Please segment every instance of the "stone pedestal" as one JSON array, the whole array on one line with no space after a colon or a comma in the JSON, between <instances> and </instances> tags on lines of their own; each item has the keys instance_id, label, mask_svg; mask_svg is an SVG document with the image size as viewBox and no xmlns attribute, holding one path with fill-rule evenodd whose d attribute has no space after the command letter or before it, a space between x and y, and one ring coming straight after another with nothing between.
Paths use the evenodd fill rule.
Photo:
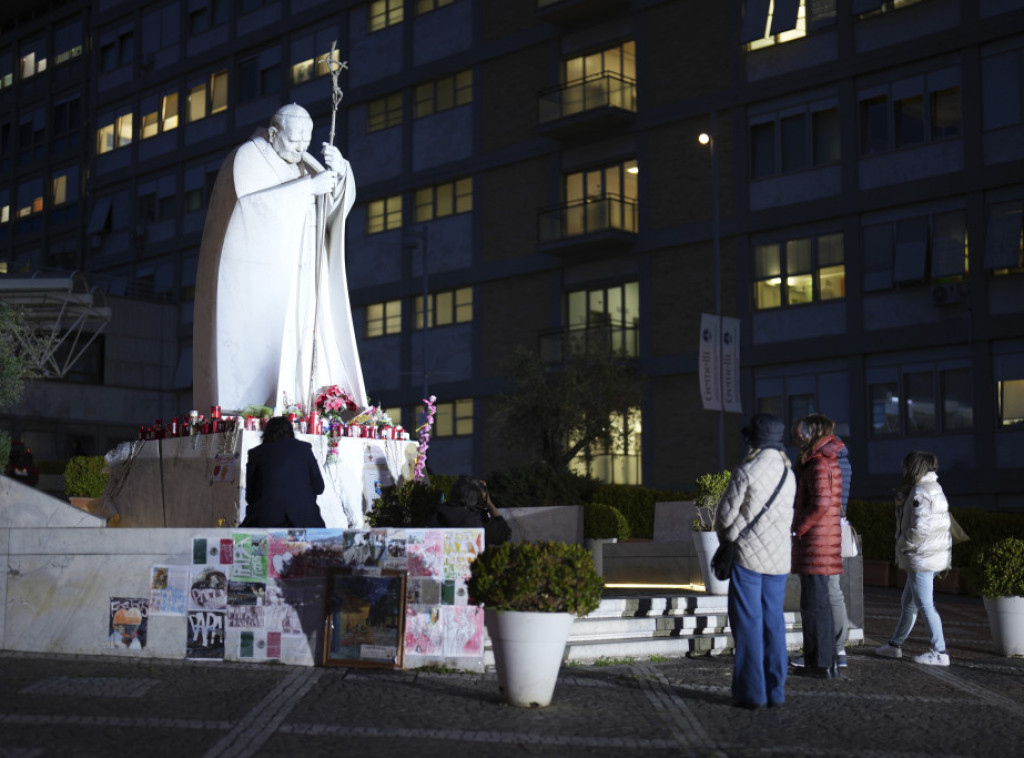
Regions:
<instances>
[{"instance_id":1,"label":"stone pedestal","mask_svg":"<svg viewBox=\"0 0 1024 758\"><path fill-rule=\"evenodd\" d=\"M212 527L237 525L245 516L245 473L248 451L261 443L261 432L237 432L132 442L130 456L113 468L106 495L119 515L117 527ZM318 502L327 528L362 528L373 501L382 487L411 478L416 455L416 444L410 441L346 438L339 439L336 459L329 461L329 440L321 435L296 435L297 439L309 442L319 463L326 487Z\"/></svg>"}]
</instances>

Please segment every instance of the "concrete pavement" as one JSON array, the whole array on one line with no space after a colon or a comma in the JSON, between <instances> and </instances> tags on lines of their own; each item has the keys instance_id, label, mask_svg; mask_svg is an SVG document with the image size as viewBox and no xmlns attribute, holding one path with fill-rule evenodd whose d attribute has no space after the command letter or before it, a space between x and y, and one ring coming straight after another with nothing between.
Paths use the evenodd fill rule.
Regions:
<instances>
[{"instance_id":1,"label":"concrete pavement","mask_svg":"<svg viewBox=\"0 0 1024 758\"><path fill-rule=\"evenodd\" d=\"M945 669L879 658L870 652L894 628L900 604L897 589L865 588L865 647L850 649L850 665L840 681L789 678L785 708L750 712L730 706L731 656L564 667L551 707L532 711L501 705L494 674L295 667L98 657L0 653L0 758L64 756L215 756L219 758L291 755L444 756L601 755L765 756L854 756L916 758L927 756L1016 756L1024 754L1024 658L1006 659L993 654L984 610L979 599L937 596L953 665ZM922 619L906 645L909 655L925 650L927 642Z\"/></svg>"}]
</instances>

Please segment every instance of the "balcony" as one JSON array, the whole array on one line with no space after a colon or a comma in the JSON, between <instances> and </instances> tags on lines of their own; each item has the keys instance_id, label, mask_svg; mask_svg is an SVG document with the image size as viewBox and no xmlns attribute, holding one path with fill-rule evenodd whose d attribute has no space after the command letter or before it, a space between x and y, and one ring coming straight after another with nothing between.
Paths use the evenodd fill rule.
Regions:
<instances>
[{"instance_id":1,"label":"balcony","mask_svg":"<svg viewBox=\"0 0 1024 758\"><path fill-rule=\"evenodd\" d=\"M575 256L589 255L594 256L624 253L631 247L637 236L638 222L637 201L612 195L570 202L541 209L538 215L538 251L544 253Z\"/></svg>"},{"instance_id":2,"label":"balcony","mask_svg":"<svg viewBox=\"0 0 1024 758\"><path fill-rule=\"evenodd\" d=\"M632 122L636 112L636 81L611 72L603 72L594 76L560 85L543 91L538 95L538 132L557 138L575 136L589 132L628 127Z\"/></svg>"},{"instance_id":3,"label":"balcony","mask_svg":"<svg viewBox=\"0 0 1024 758\"><path fill-rule=\"evenodd\" d=\"M623 358L636 358L639 354L638 327L610 321L597 326L560 328L541 331L539 335L540 345L540 354L543 361L550 364L561 363L563 346L567 341L571 341L574 347L582 348L587 351L598 351L603 354L610 352L619 355Z\"/></svg>"},{"instance_id":4,"label":"balcony","mask_svg":"<svg viewBox=\"0 0 1024 758\"><path fill-rule=\"evenodd\" d=\"M583 20L603 20L604 16L626 9L629 4L628 0L537 0L536 14L538 19L560 25L573 24Z\"/></svg>"}]
</instances>

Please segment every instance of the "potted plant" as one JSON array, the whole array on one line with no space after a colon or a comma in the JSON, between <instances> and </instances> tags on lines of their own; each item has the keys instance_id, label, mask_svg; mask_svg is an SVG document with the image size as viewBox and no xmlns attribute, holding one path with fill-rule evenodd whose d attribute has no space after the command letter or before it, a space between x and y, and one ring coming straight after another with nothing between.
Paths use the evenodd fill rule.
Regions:
<instances>
[{"instance_id":1,"label":"potted plant","mask_svg":"<svg viewBox=\"0 0 1024 758\"><path fill-rule=\"evenodd\" d=\"M87 511L91 512L99 498L103 496L107 486L108 475L104 470L106 463L104 456L73 456L65 468L63 475L66 493L72 505Z\"/></svg>"},{"instance_id":2,"label":"potted plant","mask_svg":"<svg viewBox=\"0 0 1024 758\"><path fill-rule=\"evenodd\" d=\"M704 474L695 480L696 488L694 494L694 500L698 516L691 523L691 531L706 591L714 595L723 595L728 593L729 580L718 580L711 569L711 560L719 545L719 539L714 527L718 505L728 486L731 476L729 469L713 474Z\"/></svg>"},{"instance_id":3,"label":"potted plant","mask_svg":"<svg viewBox=\"0 0 1024 758\"><path fill-rule=\"evenodd\" d=\"M473 561L468 586L470 598L485 608L485 624L493 645L499 689L505 702L519 707L542 707L550 703L574 617L585 615L599 607L604 582L595 569L590 553L580 545L546 541L536 542L506 543L486 550Z\"/></svg>"},{"instance_id":4,"label":"potted plant","mask_svg":"<svg viewBox=\"0 0 1024 758\"><path fill-rule=\"evenodd\" d=\"M1008 537L979 552L976 559L978 589L983 598L988 617L996 651L1003 656L1024 655L1024 540L1014 537Z\"/></svg>"}]
</instances>

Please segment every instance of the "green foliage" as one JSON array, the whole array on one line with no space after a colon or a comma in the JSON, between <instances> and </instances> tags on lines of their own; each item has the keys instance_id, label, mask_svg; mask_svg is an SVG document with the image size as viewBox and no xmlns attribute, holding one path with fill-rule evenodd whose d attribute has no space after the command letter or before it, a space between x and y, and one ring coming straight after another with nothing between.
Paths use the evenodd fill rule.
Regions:
<instances>
[{"instance_id":1,"label":"green foliage","mask_svg":"<svg viewBox=\"0 0 1024 758\"><path fill-rule=\"evenodd\" d=\"M896 528L894 503L886 502L855 500L850 499L847 506L847 516L853 527L861 536L862 557L869 560L895 561L895 532Z\"/></svg>"},{"instance_id":2,"label":"green foliage","mask_svg":"<svg viewBox=\"0 0 1024 758\"><path fill-rule=\"evenodd\" d=\"M34 365L26 345L33 345L37 342L26 320L22 309L5 303L0 303L0 410L14 406L20 398L24 389L24 383L36 375Z\"/></svg>"},{"instance_id":3,"label":"green foliage","mask_svg":"<svg viewBox=\"0 0 1024 758\"><path fill-rule=\"evenodd\" d=\"M614 507L598 503L584 504L584 537L588 539L607 539L616 538L620 541L624 541L630 538L630 525L622 513Z\"/></svg>"},{"instance_id":4,"label":"green foliage","mask_svg":"<svg viewBox=\"0 0 1024 758\"><path fill-rule=\"evenodd\" d=\"M70 497L88 497L93 498L103 496L109 475L103 471L106 464L104 456L74 456L69 461L64 470L65 493Z\"/></svg>"},{"instance_id":5,"label":"green foliage","mask_svg":"<svg viewBox=\"0 0 1024 758\"><path fill-rule=\"evenodd\" d=\"M717 473L703 474L695 479L696 489L694 495L694 500L697 510L698 517L691 524L693 531L709 531L713 530L718 505L728 486L732 473L727 469Z\"/></svg>"},{"instance_id":6,"label":"green foliage","mask_svg":"<svg viewBox=\"0 0 1024 758\"><path fill-rule=\"evenodd\" d=\"M580 545L548 541L536 542L507 543L487 549L473 561L468 586L470 597L490 609L535 612L567 612L581 616L595 610L600 604L604 581L597 573L590 553Z\"/></svg>"},{"instance_id":7,"label":"green foliage","mask_svg":"<svg viewBox=\"0 0 1024 758\"><path fill-rule=\"evenodd\" d=\"M9 433L4 430L0 430L0 472L3 472L8 463L11 449L11 439Z\"/></svg>"},{"instance_id":8,"label":"green foliage","mask_svg":"<svg viewBox=\"0 0 1024 758\"><path fill-rule=\"evenodd\" d=\"M380 496L374 503L373 509L367 514L367 523L374 528L385 528L426 527L435 511L446 495L446 491L435 485L409 480L400 485L392 485L383 489Z\"/></svg>"},{"instance_id":9,"label":"green foliage","mask_svg":"<svg viewBox=\"0 0 1024 758\"><path fill-rule=\"evenodd\" d=\"M565 468L542 463L490 473L486 478L488 489L497 507L527 507L561 505L578 505L591 501L598 485L596 480L574 474Z\"/></svg>"},{"instance_id":10,"label":"green foliage","mask_svg":"<svg viewBox=\"0 0 1024 758\"><path fill-rule=\"evenodd\" d=\"M622 657L618 658L601 656L595 660L592 665L598 667L606 667L628 665L632 665L637 660L633 657Z\"/></svg>"},{"instance_id":11,"label":"green foliage","mask_svg":"<svg viewBox=\"0 0 1024 758\"><path fill-rule=\"evenodd\" d=\"M503 443L523 451L534 461L543 461L556 468L565 467L578 453L599 440L613 445L622 443L622 431L611 420L612 415L639 405L642 398L641 384L635 371L622 355L611 350L600 340L569 338L561 342L561 361L556 364L545 362L541 356L521 346L511 352L501 366L502 372L510 378L510 391L494 398L492 428L499 432Z\"/></svg>"},{"instance_id":12,"label":"green foliage","mask_svg":"<svg viewBox=\"0 0 1024 758\"><path fill-rule=\"evenodd\" d=\"M600 484L597 489L591 502L605 503L618 509L629 521L631 537L643 539L653 539L655 506L657 502L673 502L691 499L690 494L682 491L652 489L636 485Z\"/></svg>"},{"instance_id":13,"label":"green foliage","mask_svg":"<svg viewBox=\"0 0 1024 758\"><path fill-rule=\"evenodd\" d=\"M976 558L977 574L976 579L977 583L976 588L983 597L1024 596L1024 540L1013 537L1007 537L978 552Z\"/></svg>"}]
</instances>

